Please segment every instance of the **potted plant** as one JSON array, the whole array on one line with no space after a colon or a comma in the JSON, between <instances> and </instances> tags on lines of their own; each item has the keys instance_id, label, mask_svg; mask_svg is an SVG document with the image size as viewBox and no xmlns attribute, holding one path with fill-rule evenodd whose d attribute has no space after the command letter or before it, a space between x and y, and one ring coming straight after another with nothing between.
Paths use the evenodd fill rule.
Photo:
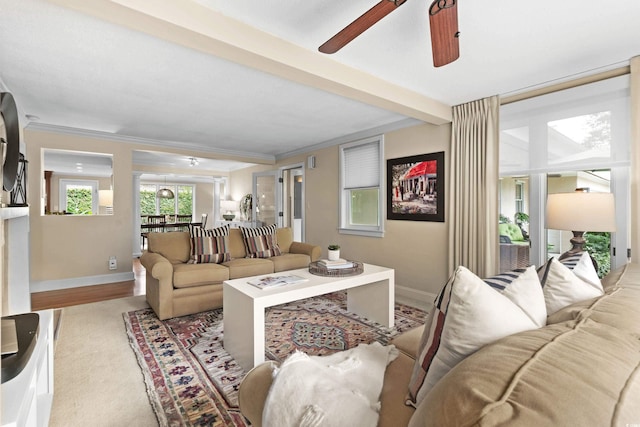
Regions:
<instances>
[{"instance_id":1,"label":"potted plant","mask_svg":"<svg viewBox=\"0 0 640 427\"><path fill-rule=\"evenodd\" d=\"M252 209L252 194L247 194L241 199L240 204L240 210L246 221L251 221Z\"/></svg>"},{"instance_id":2,"label":"potted plant","mask_svg":"<svg viewBox=\"0 0 640 427\"><path fill-rule=\"evenodd\" d=\"M331 260L338 260L340 257L340 246L336 244L332 244L328 246L328 259Z\"/></svg>"},{"instance_id":3,"label":"potted plant","mask_svg":"<svg viewBox=\"0 0 640 427\"><path fill-rule=\"evenodd\" d=\"M527 239L528 241L528 234L526 230L524 229L524 225L528 224L529 222L529 216L527 213L521 212L517 212L514 216L515 221L518 226L520 229L526 241Z\"/></svg>"}]
</instances>

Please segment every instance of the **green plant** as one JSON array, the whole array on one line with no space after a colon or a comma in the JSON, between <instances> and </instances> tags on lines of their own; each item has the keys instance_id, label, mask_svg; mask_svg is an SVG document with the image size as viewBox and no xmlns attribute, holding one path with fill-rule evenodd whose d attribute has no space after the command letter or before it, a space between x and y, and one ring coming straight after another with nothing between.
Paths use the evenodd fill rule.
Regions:
<instances>
[{"instance_id":1,"label":"green plant","mask_svg":"<svg viewBox=\"0 0 640 427\"><path fill-rule=\"evenodd\" d=\"M502 214L499 214L499 223L503 224L510 223L511 221L508 217Z\"/></svg>"},{"instance_id":2,"label":"green plant","mask_svg":"<svg viewBox=\"0 0 640 427\"><path fill-rule=\"evenodd\" d=\"M328 246L328 250L339 250L340 248L340 246L336 244L332 244Z\"/></svg>"},{"instance_id":3,"label":"green plant","mask_svg":"<svg viewBox=\"0 0 640 427\"><path fill-rule=\"evenodd\" d=\"M585 244L585 248L594 259L598 265L598 274L601 279L604 276L609 273L611 265L610 254L610 232L588 232L584 234Z\"/></svg>"},{"instance_id":4,"label":"green plant","mask_svg":"<svg viewBox=\"0 0 640 427\"><path fill-rule=\"evenodd\" d=\"M92 193L90 189L84 188L69 188L67 191L67 204L65 211L70 214L81 215L92 215Z\"/></svg>"},{"instance_id":5,"label":"green plant","mask_svg":"<svg viewBox=\"0 0 640 427\"><path fill-rule=\"evenodd\" d=\"M527 224L529 221L529 216L527 213L521 212L517 212L514 216L515 222L519 224Z\"/></svg>"}]
</instances>

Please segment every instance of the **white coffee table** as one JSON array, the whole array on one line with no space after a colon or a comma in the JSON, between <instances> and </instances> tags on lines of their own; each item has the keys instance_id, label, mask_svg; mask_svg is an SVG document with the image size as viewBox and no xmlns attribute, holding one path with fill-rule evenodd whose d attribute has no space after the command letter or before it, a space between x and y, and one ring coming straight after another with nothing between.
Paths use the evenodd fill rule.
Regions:
<instances>
[{"instance_id":1,"label":"white coffee table","mask_svg":"<svg viewBox=\"0 0 640 427\"><path fill-rule=\"evenodd\" d=\"M306 269L293 270L274 274L286 275L293 274L309 279L304 282L280 286L268 289L260 289L247 283L247 281L259 276L230 280L223 282L223 309L224 347L243 369L248 370L264 361L265 355L265 308L337 291L347 290L347 310L389 327L394 326L394 269L364 263L364 272L358 275L342 277L329 277L313 275Z\"/></svg>"}]
</instances>

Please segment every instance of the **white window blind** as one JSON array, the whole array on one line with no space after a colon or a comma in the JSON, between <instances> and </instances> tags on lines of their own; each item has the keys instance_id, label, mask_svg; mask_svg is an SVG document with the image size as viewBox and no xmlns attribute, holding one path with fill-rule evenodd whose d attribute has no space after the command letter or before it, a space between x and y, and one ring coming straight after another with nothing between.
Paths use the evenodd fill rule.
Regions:
<instances>
[{"instance_id":1,"label":"white window blind","mask_svg":"<svg viewBox=\"0 0 640 427\"><path fill-rule=\"evenodd\" d=\"M378 141L348 148L344 150L344 168L343 172L344 180L344 188L349 189L371 187L375 187L379 185L380 179L380 153Z\"/></svg>"},{"instance_id":2,"label":"white window blind","mask_svg":"<svg viewBox=\"0 0 640 427\"><path fill-rule=\"evenodd\" d=\"M550 173L568 170L582 170L629 165L629 131L630 127L629 94L629 76L622 76L525 100L501 107L500 168L500 176L522 175L533 173Z\"/></svg>"}]
</instances>

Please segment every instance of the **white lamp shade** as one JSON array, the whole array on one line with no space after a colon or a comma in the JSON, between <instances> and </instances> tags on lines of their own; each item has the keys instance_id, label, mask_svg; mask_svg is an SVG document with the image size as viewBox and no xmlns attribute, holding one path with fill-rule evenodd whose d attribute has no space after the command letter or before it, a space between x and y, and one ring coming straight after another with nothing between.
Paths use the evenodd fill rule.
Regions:
<instances>
[{"instance_id":1,"label":"white lamp shade","mask_svg":"<svg viewBox=\"0 0 640 427\"><path fill-rule=\"evenodd\" d=\"M612 232L616 231L615 218L615 207L613 194L607 193L574 192L570 193L560 193L548 195L546 213L546 224L548 229L566 230L571 231Z\"/></svg>"},{"instance_id":2,"label":"white lamp shade","mask_svg":"<svg viewBox=\"0 0 640 427\"><path fill-rule=\"evenodd\" d=\"M99 206L112 207L113 205L113 191L111 190L99 190L98 194L99 198Z\"/></svg>"},{"instance_id":3,"label":"white lamp shade","mask_svg":"<svg viewBox=\"0 0 640 427\"><path fill-rule=\"evenodd\" d=\"M231 200L223 200L220 202L221 210L226 213L230 212L232 213L238 210L239 206L239 202Z\"/></svg>"}]
</instances>

